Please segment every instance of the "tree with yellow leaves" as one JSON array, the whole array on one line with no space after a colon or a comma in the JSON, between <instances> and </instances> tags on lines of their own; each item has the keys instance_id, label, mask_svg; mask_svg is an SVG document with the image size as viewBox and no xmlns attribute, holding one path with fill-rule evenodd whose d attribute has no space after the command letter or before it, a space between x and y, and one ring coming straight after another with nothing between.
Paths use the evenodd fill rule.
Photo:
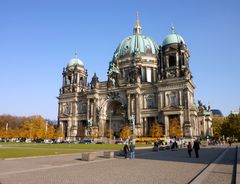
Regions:
<instances>
[{"instance_id":1,"label":"tree with yellow leaves","mask_svg":"<svg viewBox=\"0 0 240 184\"><path fill-rule=\"evenodd\" d=\"M152 122L150 129L150 133L151 137L155 137L158 138L162 136L163 136L163 130L159 123L158 122L154 122L153 124Z\"/></svg>"},{"instance_id":2,"label":"tree with yellow leaves","mask_svg":"<svg viewBox=\"0 0 240 184\"><path fill-rule=\"evenodd\" d=\"M130 127L129 126L125 126L125 128L124 126L120 133L120 138L124 139L128 139L131 133Z\"/></svg>"},{"instance_id":3,"label":"tree with yellow leaves","mask_svg":"<svg viewBox=\"0 0 240 184\"><path fill-rule=\"evenodd\" d=\"M107 129L105 132L105 137L112 139L113 139L113 137L114 133L112 129L111 130Z\"/></svg>"},{"instance_id":4,"label":"tree with yellow leaves","mask_svg":"<svg viewBox=\"0 0 240 184\"><path fill-rule=\"evenodd\" d=\"M53 125L49 125L47 129L46 136L47 139L54 139L55 137L55 129Z\"/></svg>"},{"instance_id":5,"label":"tree with yellow leaves","mask_svg":"<svg viewBox=\"0 0 240 184\"><path fill-rule=\"evenodd\" d=\"M45 138L46 128L46 123L44 119L40 116L31 116L25 121L23 127L25 134L25 138L36 139L43 139Z\"/></svg>"},{"instance_id":6,"label":"tree with yellow leaves","mask_svg":"<svg viewBox=\"0 0 240 184\"><path fill-rule=\"evenodd\" d=\"M64 134L61 127L58 127L55 132L55 136L54 134L55 139L64 139Z\"/></svg>"},{"instance_id":7,"label":"tree with yellow leaves","mask_svg":"<svg viewBox=\"0 0 240 184\"><path fill-rule=\"evenodd\" d=\"M177 118L173 118L169 120L169 136L172 137L182 137L182 132L180 124L180 122Z\"/></svg>"},{"instance_id":8,"label":"tree with yellow leaves","mask_svg":"<svg viewBox=\"0 0 240 184\"><path fill-rule=\"evenodd\" d=\"M221 133L222 130L222 126L224 122L224 117L218 116L213 116L212 120L213 136L216 138L220 138L222 136Z\"/></svg>"}]
</instances>

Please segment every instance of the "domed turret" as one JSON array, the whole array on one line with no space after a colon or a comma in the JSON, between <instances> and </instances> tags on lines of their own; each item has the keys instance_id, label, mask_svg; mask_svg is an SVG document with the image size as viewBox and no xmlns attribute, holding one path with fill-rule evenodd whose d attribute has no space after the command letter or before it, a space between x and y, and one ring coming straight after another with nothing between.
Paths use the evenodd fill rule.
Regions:
<instances>
[{"instance_id":1,"label":"domed turret","mask_svg":"<svg viewBox=\"0 0 240 184\"><path fill-rule=\"evenodd\" d=\"M168 35L167 35L165 39L163 40L162 45L163 46L169 45L170 44L181 44L179 43L185 44L184 39L179 35L175 33L175 28L173 26L171 27L172 33Z\"/></svg>"},{"instance_id":2,"label":"domed turret","mask_svg":"<svg viewBox=\"0 0 240 184\"><path fill-rule=\"evenodd\" d=\"M191 73L189 67L189 53L186 45L183 38L179 35L175 33L175 29L172 25L171 30L171 34L167 35L167 37L163 40L161 52L160 71L160 79L178 78L182 78L191 79Z\"/></svg>"},{"instance_id":3,"label":"domed turret","mask_svg":"<svg viewBox=\"0 0 240 184\"><path fill-rule=\"evenodd\" d=\"M70 60L67 65L67 68L70 69L75 67L76 66L82 66L83 67L84 66L83 62L79 59L77 53L75 53L75 57Z\"/></svg>"},{"instance_id":4,"label":"domed turret","mask_svg":"<svg viewBox=\"0 0 240 184\"><path fill-rule=\"evenodd\" d=\"M63 78L63 82L62 87L60 90L60 94L84 91L86 89L87 81L87 70L84 69L84 67L83 63L78 57L77 53L75 53L75 57L69 61L66 68L63 68L63 74L62 72Z\"/></svg>"}]
</instances>

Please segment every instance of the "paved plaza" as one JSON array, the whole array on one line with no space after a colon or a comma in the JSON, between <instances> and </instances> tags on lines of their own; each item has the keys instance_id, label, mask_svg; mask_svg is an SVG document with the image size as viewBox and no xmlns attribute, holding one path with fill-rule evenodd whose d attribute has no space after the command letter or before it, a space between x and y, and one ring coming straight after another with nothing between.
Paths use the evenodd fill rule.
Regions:
<instances>
[{"instance_id":1,"label":"paved plaza","mask_svg":"<svg viewBox=\"0 0 240 184\"><path fill-rule=\"evenodd\" d=\"M188 183L202 170L211 162L224 152L223 159L215 166L213 171L201 180L204 183L215 183L222 184L231 183L232 172L233 168L231 164L231 159L233 159L234 147L230 148L221 146L219 147L215 147L201 148L200 153L200 158L195 158L194 153L192 158L188 157L186 149L180 149L177 151L166 150L166 151L153 152L151 149L137 150L136 159L132 160L128 160L121 157L116 156L116 158L108 159L101 157L102 153L98 153L99 157L94 161L81 161L81 154L64 155L60 156L54 156L31 158L16 159L0 160L0 184L46 184L50 183L57 184L73 184L77 183L90 184L96 183L103 184L121 184L129 183L133 184L150 183L162 183L177 184Z\"/></svg>"}]
</instances>

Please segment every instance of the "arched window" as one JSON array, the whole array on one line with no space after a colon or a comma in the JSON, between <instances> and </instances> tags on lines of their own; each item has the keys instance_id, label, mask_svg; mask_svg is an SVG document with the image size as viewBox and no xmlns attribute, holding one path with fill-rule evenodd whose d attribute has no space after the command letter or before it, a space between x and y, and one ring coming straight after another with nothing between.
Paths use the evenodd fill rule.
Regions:
<instances>
[{"instance_id":1,"label":"arched window","mask_svg":"<svg viewBox=\"0 0 240 184\"><path fill-rule=\"evenodd\" d=\"M169 67L173 67L176 66L176 57L171 55L169 57Z\"/></svg>"}]
</instances>

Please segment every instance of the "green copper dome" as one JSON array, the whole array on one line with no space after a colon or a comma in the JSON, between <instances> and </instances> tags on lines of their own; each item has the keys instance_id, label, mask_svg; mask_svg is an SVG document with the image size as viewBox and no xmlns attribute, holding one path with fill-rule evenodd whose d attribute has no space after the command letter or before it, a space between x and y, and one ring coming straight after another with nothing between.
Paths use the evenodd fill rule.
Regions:
<instances>
[{"instance_id":1,"label":"green copper dome","mask_svg":"<svg viewBox=\"0 0 240 184\"><path fill-rule=\"evenodd\" d=\"M67 68L72 68L76 66L77 65L84 66L83 62L79 59L76 53L75 52L75 57L70 60L67 65Z\"/></svg>"},{"instance_id":2,"label":"green copper dome","mask_svg":"<svg viewBox=\"0 0 240 184\"><path fill-rule=\"evenodd\" d=\"M168 35L167 36L164 40L162 44L162 46L169 45L170 44L174 44L181 43L185 44L184 40L183 39L180 35L173 33Z\"/></svg>"},{"instance_id":3,"label":"green copper dome","mask_svg":"<svg viewBox=\"0 0 240 184\"><path fill-rule=\"evenodd\" d=\"M123 40L119 45L114 54L114 57L120 57L128 55L143 54L150 54L157 55L158 53L159 48L157 44L149 37L145 35L141 34L141 27L140 27L138 19L137 18L135 29L134 27L134 32L132 36L129 36L124 39Z\"/></svg>"},{"instance_id":4,"label":"green copper dome","mask_svg":"<svg viewBox=\"0 0 240 184\"><path fill-rule=\"evenodd\" d=\"M173 25L171 27L171 34L167 35L165 39L163 40L162 45L163 46L171 44L176 44L180 43L185 44L184 39L179 35L175 33L175 29Z\"/></svg>"}]
</instances>

